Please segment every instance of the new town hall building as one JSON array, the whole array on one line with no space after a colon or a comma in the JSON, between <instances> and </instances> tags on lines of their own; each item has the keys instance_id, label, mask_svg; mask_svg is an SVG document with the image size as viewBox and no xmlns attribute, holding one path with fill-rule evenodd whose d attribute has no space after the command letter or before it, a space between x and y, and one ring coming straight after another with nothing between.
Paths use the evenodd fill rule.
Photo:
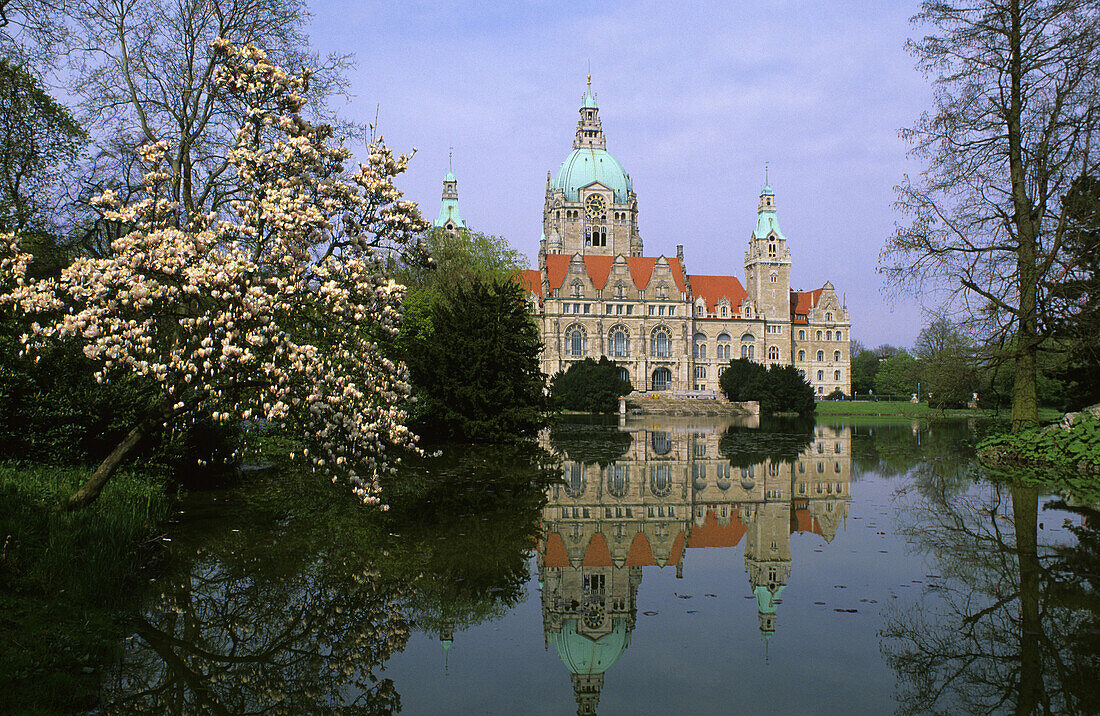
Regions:
<instances>
[{"instance_id":1,"label":"new town hall building","mask_svg":"<svg viewBox=\"0 0 1100 716\"><path fill-rule=\"evenodd\" d=\"M554 178L548 172L537 270L521 273L545 342L541 369L551 375L584 358L606 356L616 362L638 391L717 389L719 370L732 358L743 357L767 364L795 365L823 397L837 388L850 395L849 312L829 281L814 291L793 291L790 286L791 251L778 223L776 193L764 185L744 258L745 284L733 275L691 274L681 245L674 257L646 256L638 225L638 202L629 174L609 152L590 81L582 100L573 148ZM444 180L443 202L436 225L453 231L466 227L458 212L457 180L450 170ZM725 263L706 257L707 266Z\"/></svg>"}]
</instances>

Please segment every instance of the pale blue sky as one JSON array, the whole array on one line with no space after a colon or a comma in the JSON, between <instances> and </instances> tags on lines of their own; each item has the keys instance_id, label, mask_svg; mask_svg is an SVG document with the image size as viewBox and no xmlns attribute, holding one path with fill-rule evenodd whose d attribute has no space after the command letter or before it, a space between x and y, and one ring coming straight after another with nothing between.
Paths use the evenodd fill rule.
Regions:
<instances>
[{"instance_id":1,"label":"pale blue sky","mask_svg":"<svg viewBox=\"0 0 1100 716\"><path fill-rule=\"evenodd\" d=\"M371 122L379 105L381 130L392 149L418 152L400 185L431 219L436 215L449 146L453 146L463 215L473 229L504 236L535 264L547 170L555 172L570 150L589 61L609 149L631 174L639 204L639 224L647 255L674 255L676 244L683 243L689 273L731 273L743 280L743 253L753 224L765 160L769 162L783 228L791 243L794 288L813 289L829 279L848 298L854 337L868 343L912 344L923 320L914 300L888 302L875 268L879 252L896 219L893 188L906 172L920 172L897 133L930 105L931 89L903 48L918 0L830 1L760 0L710 3L558 2L485 3L427 2L381 3L313 2L312 43L319 52L354 52L359 67L350 73L352 101L338 110L355 121Z\"/></svg>"}]
</instances>

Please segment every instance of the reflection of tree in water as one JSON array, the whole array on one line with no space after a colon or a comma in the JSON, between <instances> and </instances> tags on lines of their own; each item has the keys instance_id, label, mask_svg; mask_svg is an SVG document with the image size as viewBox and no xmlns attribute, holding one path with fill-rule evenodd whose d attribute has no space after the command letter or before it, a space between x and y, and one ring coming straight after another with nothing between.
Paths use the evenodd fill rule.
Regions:
<instances>
[{"instance_id":1,"label":"reflection of tree in water","mask_svg":"<svg viewBox=\"0 0 1100 716\"><path fill-rule=\"evenodd\" d=\"M931 480L948 479L963 484L968 484L966 478L973 453L972 444L979 438L986 426L977 421L947 420L878 420L863 425L858 421L852 422L852 475L854 480L868 472L887 478L908 476L913 469L922 464L934 471L925 473Z\"/></svg>"},{"instance_id":2,"label":"reflection of tree in water","mask_svg":"<svg viewBox=\"0 0 1100 716\"><path fill-rule=\"evenodd\" d=\"M763 419L759 427L729 426L719 439L718 450L720 454L730 459L730 464L735 467L748 467L761 464L766 461L775 462L782 461L790 463L794 461L809 448L813 440L815 421L812 417L807 419Z\"/></svg>"},{"instance_id":3,"label":"reflection of tree in water","mask_svg":"<svg viewBox=\"0 0 1100 716\"><path fill-rule=\"evenodd\" d=\"M469 453L411 467L388 516L369 513L352 499L340 500L327 485L301 486L309 478L266 484L248 492L248 508L203 525L196 549L179 548L127 644L121 665L104 685L107 708L113 712L197 713L388 713L401 709L395 684L377 673L391 655L402 650L416 624L436 634L496 616L517 599L527 577L525 555L535 542L544 484L538 462L518 448L509 459L496 451L491 462Z\"/></svg>"},{"instance_id":4,"label":"reflection of tree in water","mask_svg":"<svg viewBox=\"0 0 1100 716\"><path fill-rule=\"evenodd\" d=\"M1087 636L1095 626L1100 605L1095 587L1096 541L1095 522L1086 538L1073 549L1038 543L1038 489L1017 485L984 484L967 494L955 494L950 480L911 491L901 516L903 532L919 550L935 559L939 573L928 586L918 609L898 610L888 616L881 647L898 677L902 713L1095 713L1098 697L1096 640Z\"/></svg>"},{"instance_id":5,"label":"reflection of tree in water","mask_svg":"<svg viewBox=\"0 0 1100 716\"><path fill-rule=\"evenodd\" d=\"M451 451L446 469L427 463L412 482L418 487L394 506L390 528L400 536L389 548L386 572L420 574L412 591L403 598L403 610L416 628L449 641L453 633L499 617L524 597L523 589L529 575L527 559L539 536L539 514L546 500L546 486L557 476L556 462L548 455L525 446L511 447L458 447Z\"/></svg>"},{"instance_id":6,"label":"reflection of tree in water","mask_svg":"<svg viewBox=\"0 0 1100 716\"><path fill-rule=\"evenodd\" d=\"M571 461L586 464L599 464L602 468L614 463L629 451L633 441L632 434L613 425L560 423L553 426L550 431L550 446L553 451Z\"/></svg>"}]
</instances>

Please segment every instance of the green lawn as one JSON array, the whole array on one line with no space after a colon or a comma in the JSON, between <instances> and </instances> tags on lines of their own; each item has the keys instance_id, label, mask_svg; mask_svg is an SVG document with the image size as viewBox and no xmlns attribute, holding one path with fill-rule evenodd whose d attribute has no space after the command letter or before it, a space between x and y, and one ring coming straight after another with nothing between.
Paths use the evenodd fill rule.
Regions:
<instances>
[{"instance_id":1,"label":"green lawn","mask_svg":"<svg viewBox=\"0 0 1100 716\"><path fill-rule=\"evenodd\" d=\"M124 632L118 613L135 593L139 573L150 558L148 542L168 513L169 499L156 479L124 473L117 473L94 504L72 514L54 509L87 478L88 469L0 464L0 536L5 541L0 562L0 673L0 691L9 713L45 714L95 711L103 668L115 658Z\"/></svg>"},{"instance_id":2,"label":"green lawn","mask_svg":"<svg viewBox=\"0 0 1100 716\"><path fill-rule=\"evenodd\" d=\"M930 408L927 403L914 404L910 402L864 401L822 401L817 403L816 414L823 415L930 417L992 417L1009 418L1009 411L1004 409L997 412L990 410L949 409L945 411ZM1062 416L1059 411L1043 407L1039 411L1040 422L1050 422L1058 419Z\"/></svg>"}]
</instances>

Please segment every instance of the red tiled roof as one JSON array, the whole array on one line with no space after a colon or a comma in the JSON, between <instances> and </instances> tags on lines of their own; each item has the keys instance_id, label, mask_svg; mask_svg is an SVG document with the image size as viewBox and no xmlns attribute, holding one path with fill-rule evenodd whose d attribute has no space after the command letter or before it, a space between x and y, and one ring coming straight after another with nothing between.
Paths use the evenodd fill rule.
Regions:
<instances>
[{"instance_id":1,"label":"red tiled roof","mask_svg":"<svg viewBox=\"0 0 1100 716\"><path fill-rule=\"evenodd\" d=\"M747 292L736 277L729 276L688 275L695 298L701 296L706 300L708 313L716 313L718 301L724 297L730 300L731 312L737 312L742 302L747 296Z\"/></svg>"},{"instance_id":2,"label":"red tiled roof","mask_svg":"<svg viewBox=\"0 0 1100 716\"><path fill-rule=\"evenodd\" d=\"M822 295L822 287L815 290L791 290L791 311L795 313L809 313L811 308L817 305L817 301L821 299Z\"/></svg>"},{"instance_id":3,"label":"red tiled roof","mask_svg":"<svg viewBox=\"0 0 1100 716\"><path fill-rule=\"evenodd\" d=\"M603 567L612 566L612 560L606 539L601 532L595 533L587 546L583 560L583 565L590 567Z\"/></svg>"},{"instance_id":4,"label":"red tiled roof","mask_svg":"<svg viewBox=\"0 0 1100 716\"><path fill-rule=\"evenodd\" d=\"M531 270L521 270L519 278L520 283L526 290L534 293L542 299L542 289L541 278L539 270L535 269Z\"/></svg>"},{"instance_id":5,"label":"red tiled roof","mask_svg":"<svg viewBox=\"0 0 1100 716\"><path fill-rule=\"evenodd\" d=\"M673 543L668 561L668 564L675 566L675 565L679 564L684 550L685 537L684 532L679 532Z\"/></svg>"},{"instance_id":6,"label":"red tiled roof","mask_svg":"<svg viewBox=\"0 0 1100 716\"><path fill-rule=\"evenodd\" d=\"M692 529L691 536L688 544L688 548L725 547L732 547L737 545L742 537L747 531L747 526L743 524L737 514L732 516L728 525L723 526L718 523L714 509L707 510L705 523L701 526L696 524Z\"/></svg>"},{"instance_id":7,"label":"red tiled roof","mask_svg":"<svg viewBox=\"0 0 1100 716\"><path fill-rule=\"evenodd\" d=\"M824 534L816 518L807 510L803 509L796 510L797 529L798 533L811 532L818 535Z\"/></svg>"},{"instance_id":8,"label":"red tiled roof","mask_svg":"<svg viewBox=\"0 0 1100 716\"><path fill-rule=\"evenodd\" d=\"M583 259L586 272L596 289L603 289L608 279L615 257L600 255L584 255ZM644 290L649 283L657 260L657 257L624 257L633 282L639 290ZM546 261L548 283L551 289L560 289L573 256L566 254L550 254L545 257ZM686 287L682 268L678 259L669 257L667 260L675 283L680 291L685 291Z\"/></svg>"},{"instance_id":9,"label":"red tiled roof","mask_svg":"<svg viewBox=\"0 0 1100 716\"><path fill-rule=\"evenodd\" d=\"M546 567L568 567L569 563L564 542L560 535L552 532L548 536L546 541L545 560Z\"/></svg>"},{"instance_id":10,"label":"red tiled roof","mask_svg":"<svg viewBox=\"0 0 1100 716\"><path fill-rule=\"evenodd\" d=\"M606 284L614 259L610 256L586 255L584 261L587 273L596 289L602 289Z\"/></svg>"},{"instance_id":11,"label":"red tiled roof","mask_svg":"<svg viewBox=\"0 0 1100 716\"><path fill-rule=\"evenodd\" d=\"M626 562L627 566L651 566L655 564L650 543L644 532L638 532L633 539L627 557Z\"/></svg>"}]
</instances>

